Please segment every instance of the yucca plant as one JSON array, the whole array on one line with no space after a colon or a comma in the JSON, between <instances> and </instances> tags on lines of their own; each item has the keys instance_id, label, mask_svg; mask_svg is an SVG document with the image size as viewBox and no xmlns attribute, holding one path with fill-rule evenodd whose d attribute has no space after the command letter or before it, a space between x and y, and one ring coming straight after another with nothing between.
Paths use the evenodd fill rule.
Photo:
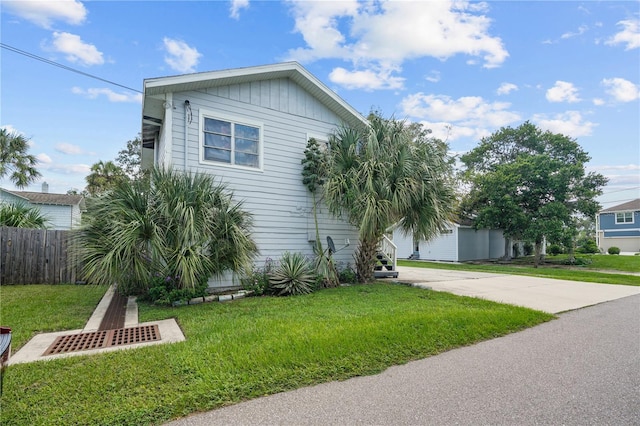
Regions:
<instances>
[{"instance_id":1,"label":"yucca plant","mask_svg":"<svg viewBox=\"0 0 640 426\"><path fill-rule=\"evenodd\" d=\"M315 277L312 267L306 258L299 252L294 253L284 252L278 268L270 275L270 287L278 296L308 294L314 291Z\"/></svg>"}]
</instances>

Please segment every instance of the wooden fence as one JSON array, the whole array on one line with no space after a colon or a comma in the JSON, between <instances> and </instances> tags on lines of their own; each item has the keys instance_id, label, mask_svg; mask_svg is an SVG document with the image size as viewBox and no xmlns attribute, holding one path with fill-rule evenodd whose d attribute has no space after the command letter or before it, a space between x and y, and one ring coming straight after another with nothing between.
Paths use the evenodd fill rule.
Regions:
<instances>
[{"instance_id":1,"label":"wooden fence","mask_svg":"<svg viewBox=\"0 0 640 426\"><path fill-rule=\"evenodd\" d=\"M74 283L80 280L80 265L70 250L71 244L70 231L15 228L2 226L0 230L0 284L4 285L15 284L49 284Z\"/></svg>"}]
</instances>

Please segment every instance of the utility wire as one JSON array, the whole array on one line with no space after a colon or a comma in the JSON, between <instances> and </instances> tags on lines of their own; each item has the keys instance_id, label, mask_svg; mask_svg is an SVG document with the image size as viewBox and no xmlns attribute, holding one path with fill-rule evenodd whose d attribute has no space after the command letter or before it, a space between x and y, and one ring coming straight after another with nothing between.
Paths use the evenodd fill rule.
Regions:
<instances>
[{"instance_id":1,"label":"utility wire","mask_svg":"<svg viewBox=\"0 0 640 426\"><path fill-rule=\"evenodd\" d=\"M132 91L139 93L143 93L142 91L126 86L117 83L82 71L76 69L53 61L47 59L0 42L0 47L27 57L33 59L61 68L65 70L77 73L87 77L91 78L113 85Z\"/></svg>"}]
</instances>

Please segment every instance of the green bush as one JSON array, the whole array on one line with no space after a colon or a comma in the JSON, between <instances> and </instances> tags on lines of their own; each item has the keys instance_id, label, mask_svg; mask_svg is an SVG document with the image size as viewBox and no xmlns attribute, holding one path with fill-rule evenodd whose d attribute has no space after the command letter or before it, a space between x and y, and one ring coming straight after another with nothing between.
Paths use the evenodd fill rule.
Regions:
<instances>
[{"instance_id":1,"label":"green bush","mask_svg":"<svg viewBox=\"0 0 640 426\"><path fill-rule=\"evenodd\" d=\"M246 290L252 291L255 296L265 295L270 293L269 280L270 282L270 276L273 271L273 261L271 258L267 258L263 268L257 268L254 266L251 272L241 279L242 287Z\"/></svg>"},{"instance_id":2,"label":"green bush","mask_svg":"<svg viewBox=\"0 0 640 426\"><path fill-rule=\"evenodd\" d=\"M617 247L613 246L608 248L608 254L613 255L619 255L620 253L620 249Z\"/></svg>"},{"instance_id":3,"label":"green bush","mask_svg":"<svg viewBox=\"0 0 640 426\"><path fill-rule=\"evenodd\" d=\"M578 253L591 254L599 253L599 249L594 239L587 239L582 242L576 250Z\"/></svg>"},{"instance_id":4,"label":"green bush","mask_svg":"<svg viewBox=\"0 0 640 426\"><path fill-rule=\"evenodd\" d=\"M186 303L191 299L197 297L202 297L207 295L208 284L206 279L202 280L193 288L180 288L180 281L179 277L173 277L169 276L165 277L157 273L151 281L149 289L147 293L140 298L157 305L170 306L179 303Z\"/></svg>"},{"instance_id":5,"label":"green bush","mask_svg":"<svg viewBox=\"0 0 640 426\"><path fill-rule=\"evenodd\" d=\"M347 266L339 272L339 282L342 283L355 283L357 282L357 278L356 273L351 267L351 266L347 264Z\"/></svg>"},{"instance_id":6,"label":"green bush","mask_svg":"<svg viewBox=\"0 0 640 426\"><path fill-rule=\"evenodd\" d=\"M285 252L277 269L270 274L270 287L276 295L283 296L291 295L308 294L313 292L316 281L316 275L307 259L300 253L295 253Z\"/></svg>"},{"instance_id":7,"label":"green bush","mask_svg":"<svg viewBox=\"0 0 640 426\"><path fill-rule=\"evenodd\" d=\"M529 256L533 254L534 247L532 243L528 242L525 242L524 245L523 249L524 253L525 256Z\"/></svg>"},{"instance_id":8,"label":"green bush","mask_svg":"<svg viewBox=\"0 0 640 426\"><path fill-rule=\"evenodd\" d=\"M547 253L554 256L562 253L563 252L562 248L558 245L557 244L553 244L549 246L547 250Z\"/></svg>"}]
</instances>

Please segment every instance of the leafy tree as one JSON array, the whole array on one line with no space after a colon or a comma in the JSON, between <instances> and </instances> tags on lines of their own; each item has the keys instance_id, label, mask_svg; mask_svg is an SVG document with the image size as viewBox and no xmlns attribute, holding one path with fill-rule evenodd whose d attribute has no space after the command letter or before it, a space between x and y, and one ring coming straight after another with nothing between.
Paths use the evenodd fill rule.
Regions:
<instances>
[{"instance_id":1,"label":"leafy tree","mask_svg":"<svg viewBox=\"0 0 640 426\"><path fill-rule=\"evenodd\" d=\"M142 142L139 136L131 140L127 141L125 149L119 151L115 162L129 178L135 180L143 178L145 174L141 168L141 158Z\"/></svg>"},{"instance_id":2,"label":"leafy tree","mask_svg":"<svg viewBox=\"0 0 640 426\"><path fill-rule=\"evenodd\" d=\"M464 204L467 212L476 215L476 226L490 226L504 229L506 237L519 237L535 243L535 266L539 264L544 237L551 241L560 241L575 234L571 229L575 227L575 217L595 215L600 208L595 198L602 193L601 189L607 182L606 178L596 173L585 173L585 164L591 159L575 140L564 135L541 130L528 121L516 128L502 128L490 136L482 139L480 145L461 157L466 169L463 175L471 188Z\"/></svg>"},{"instance_id":3,"label":"leafy tree","mask_svg":"<svg viewBox=\"0 0 640 426\"><path fill-rule=\"evenodd\" d=\"M99 195L113 189L121 183L127 180L127 177L121 167L117 166L114 162L110 161L105 162L100 161L92 165L90 174L85 179L87 183L86 191L92 196Z\"/></svg>"},{"instance_id":4,"label":"leafy tree","mask_svg":"<svg viewBox=\"0 0 640 426\"><path fill-rule=\"evenodd\" d=\"M412 232L416 239L429 239L442 229L446 221L450 220L454 202L452 163L447 155L446 144L429 138L426 133L417 132L403 121L382 118L377 112L369 115L369 127L359 129L342 127L330 139L330 147L327 180L325 187L325 198L330 211L337 215L344 215L359 231L359 244L355 257L358 280L362 282L372 281L377 247L384 233L396 223L407 233Z\"/></svg>"},{"instance_id":5,"label":"leafy tree","mask_svg":"<svg viewBox=\"0 0 640 426\"><path fill-rule=\"evenodd\" d=\"M251 260L258 250L250 235L252 221L250 215L242 210L242 204L232 202L232 195L221 185L215 183L212 176L201 174L193 175L164 170L153 170L150 182L125 180L118 183L112 190L97 198L96 203L77 235L79 253L84 262L88 279L97 284L117 283L122 293L145 293L153 277L159 275L174 280L181 288L194 289L210 276L220 275L226 271L241 272L251 269Z\"/></svg>"},{"instance_id":6,"label":"leafy tree","mask_svg":"<svg viewBox=\"0 0 640 426\"><path fill-rule=\"evenodd\" d=\"M0 226L4 226L22 228L27 228L46 229L49 224L48 218L36 207L30 207L23 203L18 203L12 204L2 203L0 206Z\"/></svg>"},{"instance_id":7,"label":"leafy tree","mask_svg":"<svg viewBox=\"0 0 640 426\"><path fill-rule=\"evenodd\" d=\"M4 178L8 174L11 181L19 188L23 188L34 182L41 175L36 169L37 160L34 156L27 153L28 149L28 140L23 136L15 132L10 132L4 128L0 130L0 178Z\"/></svg>"}]
</instances>

